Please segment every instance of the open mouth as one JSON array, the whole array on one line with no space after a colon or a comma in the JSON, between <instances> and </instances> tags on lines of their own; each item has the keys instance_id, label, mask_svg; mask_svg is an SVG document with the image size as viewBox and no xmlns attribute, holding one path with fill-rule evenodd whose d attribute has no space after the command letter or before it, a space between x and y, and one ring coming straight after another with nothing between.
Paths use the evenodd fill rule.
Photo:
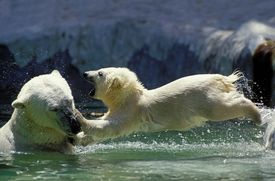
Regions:
<instances>
[{"instance_id":1,"label":"open mouth","mask_svg":"<svg viewBox=\"0 0 275 181\"><path fill-rule=\"evenodd\" d=\"M91 85L91 90L90 88L89 96L94 97L96 92L96 86L94 81L92 80L88 80L88 81Z\"/></svg>"},{"instance_id":2,"label":"open mouth","mask_svg":"<svg viewBox=\"0 0 275 181\"><path fill-rule=\"evenodd\" d=\"M79 122L75 118L71 118L70 120L69 118L69 123L71 132L74 134L76 134L80 132L81 130L81 126Z\"/></svg>"},{"instance_id":3,"label":"open mouth","mask_svg":"<svg viewBox=\"0 0 275 181\"><path fill-rule=\"evenodd\" d=\"M91 85L91 89L89 93L89 97L90 95L91 97L95 96L96 88L94 80L90 77L91 78L89 78L87 73L82 74L84 75L85 80L89 82Z\"/></svg>"},{"instance_id":4,"label":"open mouth","mask_svg":"<svg viewBox=\"0 0 275 181\"><path fill-rule=\"evenodd\" d=\"M79 120L77 120L73 113L70 111L62 111L61 114L62 115L61 120L57 123L59 123L61 127L66 128L67 135L72 137L81 131L81 126Z\"/></svg>"},{"instance_id":5,"label":"open mouth","mask_svg":"<svg viewBox=\"0 0 275 181\"><path fill-rule=\"evenodd\" d=\"M89 94L90 97L94 97L96 92L96 86L94 81L92 80L85 79L90 83L90 88L91 86Z\"/></svg>"},{"instance_id":6,"label":"open mouth","mask_svg":"<svg viewBox=\"0 0 275 181\"><path fill-rule=\"evenodd\" d=\"M75 120L71 120L68 122L70 122L69 126L70 124L70 130L71 131L67 132L68 138L67 138L70 144L71 143L73 145L75 145L76 140L75 139L75 135L81 131L81 127L79 122L78 121L74 119Z\"/></svg>"},{"instance_id":7,"label":"open mouth","mask_svg":"<svg viewBox=\"0 0 275 181\"><path fill-rule=\"evenodd\" d=\"M89 96L93 97L95 94L96 90L95 85L92 85L92 87L89 93Z\"/></svg>"},{"instance_id":8,"label":"open mouth","mask_svg":"<svg viewBox=\"0 0 275 181\"><path fill-rule=\"evenodd\" d=\"M75 145L75 141L76 142L74 137L68 137L67 139L69 143L72 143L70 144Z\"/></svg>"}]
</instances>

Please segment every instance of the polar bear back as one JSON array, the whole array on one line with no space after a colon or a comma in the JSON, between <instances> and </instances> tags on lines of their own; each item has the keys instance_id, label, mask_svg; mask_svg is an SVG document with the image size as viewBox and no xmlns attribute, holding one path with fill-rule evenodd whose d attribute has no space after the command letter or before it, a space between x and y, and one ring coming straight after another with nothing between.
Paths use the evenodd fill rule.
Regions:
<instances>
[{"instance_id":1,"label":"polar bear back","mask_svg":"<svg viewBox=\"0 0 275 181\"><path fill-rule=\"evenodd\" d=\"M183 91L194 90L198 89L199 90L206 90L204 91L211 89L211 87L222 91L226 91L227 92L231 90L235 90L235 87L233 83L234 82L238 79L237 77L233 79L229 76L225 76L218 74L200 74L198 75L194 75L181 78L176 80L156 89L153 89L157 92L169 92L173 94L173 91L170 90L176 90L181 92Z\"/></svg>"},{"instance_id":2,"label":"polar bear back","mask_svg":"<svg viewBox=\"0 0 275 181\"><path fill-rule=\"evenodd\" d=\"M222 102L229 104L233 97L242 97L242 95L237 92L234 84L233 83L236 79L229 76L224 76L217 74L200 74L202 75L197 75L185 77L174 81L159 88L148 91L144 96L144 105L150 105L150 110L153 116L153 122L162 122L159 124L163 124L162 120L166 120L167 125L164 122L166 128L177 129L184 130L181 128L188 129L195 126L199 126L204 123L212 112L218 110Z\"/></svg>"}]
</instances>

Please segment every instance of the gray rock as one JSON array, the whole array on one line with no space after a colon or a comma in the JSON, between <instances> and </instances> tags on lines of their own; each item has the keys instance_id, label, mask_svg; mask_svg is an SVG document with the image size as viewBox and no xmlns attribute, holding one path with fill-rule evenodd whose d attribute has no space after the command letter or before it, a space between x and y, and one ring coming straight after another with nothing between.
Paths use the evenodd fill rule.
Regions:
<instances>
[{"instance_id":1,"label":"gray rock","mask_svg":"<svg viewBox=\"0 0 275 181\"><path fill-rule=\"evenodd\" d=\"M248 77L252 77L252 69L251 58L256 47L268 38L274 39L275 34L274 27L275 23L274 6L274 0L259 1L255 0L231 1L224 0L202 1L186 1L178 0L166 1L140 0L136 1L104 0L100 1L96 0L85 1L63 0L57 1L53 0L43 1L31 0L27 1L1 0L0 5L0 43L4 49L0 51L1 66L0 70L1 94L0 99L10 103L14 98L22 84L32 77L43 73L47 73L53 69L59 69L70 83L77 101L87 100L86 91L88 85L81 78L81 72L92 69L109 66L127 66L136 72L146 87L151 88L159 86L182 76L199 73L221 73L228 74L237 68L243 70Z\"/></svg>"}]
</instances>

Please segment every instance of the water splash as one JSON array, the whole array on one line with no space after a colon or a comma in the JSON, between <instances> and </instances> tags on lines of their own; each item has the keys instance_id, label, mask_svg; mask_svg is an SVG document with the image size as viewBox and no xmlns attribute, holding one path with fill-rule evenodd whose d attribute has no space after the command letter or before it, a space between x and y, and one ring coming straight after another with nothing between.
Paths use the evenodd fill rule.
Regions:
<instances>
[{"instance_id":1,"label":"water splash","mask_svg":"<svg viewBox=\"0 0 275 181\"><path fill-rule=\"evenodd\" d=\"M266 126L266 129L263 138L265 147L269 149L275 149L275 109L262 108L261 110L262 120L262 125Z\"/></svg>"},{"instance_id":2,"label":"water splash","mask_svg":"<svg viewBox=\"0 0 275 181\"><path fill-rule=\"evenodd\" d=\"M255 86L256 86L254 81L250 80L243 75L244 76L240 76L240 79L236 82L235 86L236 85L238 91L246 97L251 100L254 100L255 96L256 98L257 96L254 92L252 87ZM257 99L258 102L255 102L256 105L261 108L264 107L263 101L261 97L258 101Z\"/></svg>"}]
</instances>

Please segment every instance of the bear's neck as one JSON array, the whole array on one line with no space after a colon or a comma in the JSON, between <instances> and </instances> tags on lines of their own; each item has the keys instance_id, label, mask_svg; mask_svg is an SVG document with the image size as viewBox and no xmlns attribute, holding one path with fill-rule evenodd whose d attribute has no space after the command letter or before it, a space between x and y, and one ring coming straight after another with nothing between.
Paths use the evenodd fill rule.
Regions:
<instances>
[{"instance_id":1,"label":"bear's neck","mask_svg":"<svg viewBox=\"0 0 275 181\"><path fill-rule=\"evenodd\" d=\"M19 148L24 147L28 145L35 148L52 150L59 149L60 145L63 145L63 148L66 143L65 136L61 135L55 131L48 128L44 128L36 124L35 123L34 121L30 119L27 113L21 110L15 109L12 115L10 122L10 128L13 134L14 146ZM27 149L31 149L33 148L29 148ZM55 151L59 151L61 150L57 150Z\"/></svg>"},{"instance_id":2,"label":"bear's neck","mask_svg":"<svg viewBox=\"0 0 275 181\"><path fill-rule=\"evenodd\" d=\"M143 91L146 89L141 89L135 88L137 89L132 89L132 90L128 92L120 91L117 92L113 92L113 94L108 96L104 99L103 100L104 104L106 105L108 109L108 113L115 113L118 111L123 109L125 111L129 110L132 106L129 104L133 104L138 103L139 100L143 93Z\"/></svg>"}]
</instances>

